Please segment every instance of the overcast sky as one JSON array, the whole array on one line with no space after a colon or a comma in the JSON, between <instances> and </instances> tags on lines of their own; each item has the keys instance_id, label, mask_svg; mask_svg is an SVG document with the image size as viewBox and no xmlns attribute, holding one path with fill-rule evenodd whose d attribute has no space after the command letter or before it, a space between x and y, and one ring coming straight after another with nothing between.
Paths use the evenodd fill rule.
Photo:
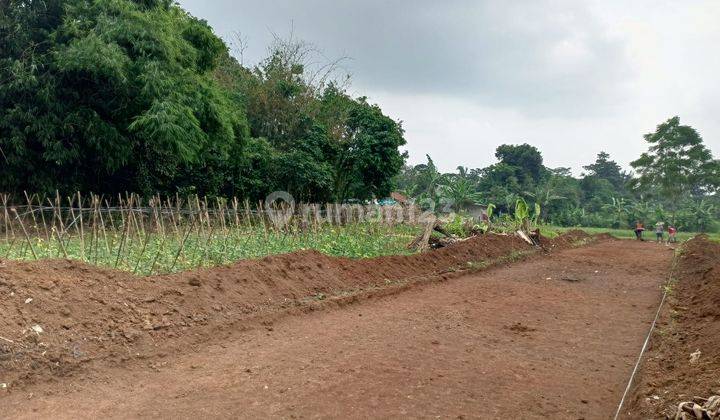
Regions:
<instances>
[{"instance_id":1,"label":"overcast sky","mask_svg":"<svg viewBox=\"0 0 720 420\"><path fill-rule=\"evenodd\" d=\"M253 65L264 57L275 33L285 36L291 32L322 50L326 58L351 57L342 65L352 76L351 94L367 96L394 119L403 120L411 163L421 163L429 153L441 169L448 171L458 166L483 167L495 162L494 149L502 143L529 143L542 150L547 167L571 167L577 175L603 149L625 167L647 148L641 136L675 114L698 130L718 158L720 154L720 83L716 80L720 71L720 1L714 0L586 0L515 0L405 0L180 0L180 4L196 16L208 20L218 35L231 42L236 31L248 42L242 58L245 65Z\"/></svg>"}]
</instances>

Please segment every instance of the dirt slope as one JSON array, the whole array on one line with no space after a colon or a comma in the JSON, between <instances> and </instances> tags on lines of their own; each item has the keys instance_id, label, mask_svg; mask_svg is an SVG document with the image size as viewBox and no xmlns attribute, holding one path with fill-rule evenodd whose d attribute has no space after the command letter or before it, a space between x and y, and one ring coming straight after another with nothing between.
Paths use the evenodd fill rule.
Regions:
<instances>
[{"instance_id":1,"label":"dirt slope","mask_svg":"<svg viewBox=\"0 0 720 420\"><path fill-rule=\"evenodd\" d=\"M706 237L698 237L684 244L674 271L676 281L644 362L633 402L628 411L628 418L663 418L666 414L674 416L678 403L690 401L696 396L706 398L712 395L720 395L720 244L711 241ZM691 363L691 354L700 351L697 362Z\"/></svg>"},{"instance_id":2,"label":"dirt slope","mask_svg":"<svg viewBox=\"0 0 720 420\"><path fill-rule=\"evenodd\" d=\"M467 262L485 262L515 252L529 252L531 248L519 239L507 236L487 235L444 249L419 255L386 257L369 260L356 260L328 257L313 250L255 260L241 261L230 266L173 275L142 278L111 270L106 270L73 261L43 261L35 263L0 262L0 338L0 382L15 387L35 381L63 377L92 362L101 361L107 365L120 365L135 360L145 360L162 354L176 353L187 347L212 340L224 331L235 330L251 319L272 316L284 311L304 311L326 298L410 282L467 267ZM548 248L570 246L588 235L575 232L547 244Z\"/></svg>"},{"instance_id":3,"label":"dirt slope","mask_svg":"<svg viewBox=\"0 0 720 420\"><path fill-rule=\"evenodd\" d=\"M211 344L189 344L185 352L114 367L95 363L93 369L58 382L28 384L1 397L7 418L150 417L174 418L221 417L329 418L340 417L549 418L607 418L614 410L660 297L659 285L663 282L672 255L664 247L636 242L605 241L587 247L556 252L502 268L464 275L443 282L425 283L398 294L362 301L355 305L293 317L286 317L264 327L232 332ZM200 286L219 296L213 280ZM164 278L179 283L185 276Z\"/></svg>"}]
</instances>

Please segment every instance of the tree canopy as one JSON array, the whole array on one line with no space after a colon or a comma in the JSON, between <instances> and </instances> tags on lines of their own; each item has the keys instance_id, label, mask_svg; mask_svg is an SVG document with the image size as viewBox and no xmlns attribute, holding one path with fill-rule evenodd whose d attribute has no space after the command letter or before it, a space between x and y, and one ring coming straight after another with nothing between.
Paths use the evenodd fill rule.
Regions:
<instances>
[{"instance_id":1,"label":"tree canopy","mask_svg":"<svg viewBox=\"0 0 720 420\"><path fill-rule=\"evenodd\" d=\"M586 172L576 179L568 168L548 168L544 166L541 151L527 144L498 146L495 156L499 161L485 168L469 169L461 167L455 173L440 173L429 156L427 164L404 167L396 181L403 191L422 205L428 202L436 204L435 208L461 210L468 202L495 206L500 217L514 212L514 208L520 197L541 208L540 217L545 222L566 226L584 226L618 228L631 227L634 220L665 221L685 230L720 230L717 219L720 214L720 198L717 193L717 163L705 147L696 131L689 127L678 129L680 121L675 118L659 126L658 131L645 137L651 144L651 149L632 165L638 169L638 177L626 172L605 152L600 152L594 162L584 166ZM452 204L439 207L440 202Z\"/></svg>"},{"instance_id":2,"label":"tree canopy","mask_svg":"<svg viewBox=\"0 0 720 420\"><path fill-rule=\"evenodd\" d=\"M123 192L236 196L255 201L277 190L289 191L299 201L363 201L386 196L396 187L428 206L449 207L459 211L476 203L494 204L499 214L512 212L520 197L541 206L544 221L566 225L627 226L634 218L667 218L670 213L685 228L712 229L719 210L720 167L696 130L673 117L645 136L649 150L631 164L636 174L627 173L606 153L601 151L582 176L576 179L567 168L546 168L541 151L529 144L504 144L496 149L497 163L484 168L458 168L457 173L441 173L430 157L421 165L405 166L403 126L365 98L348 95L347 78L336 77L334 62L317 64L322 59L312 46L294 39L277 39L269 46L267 58L249 68L238 62L205 21L195 18L171 0L0 0L0 191L69 194L76 191L114 194Z\"/></svg>"},{"instance_id":3,"label":"tree canopy","mask_svg":"<svg viewBox=\"0 0 720 420\"><path fill-rule=\"evenodd\" d=\"M636 187L654 194L664 196L673 202L685 195L700 196L704 194L717 192L720 187L720 163L714 159L710 150L706 148L700 135L695 129L689 126L680 124L680 119L676 116L659 125L656 131L645 135L645 141L650 144L648 152L642 154L639 159L630 164L637 172L638 176L634 183Z\"/></svg>"},{"instance_id":4,"label":"tree canopy","mask_svg":"<svg viewBox=\"0 0 720 420\"><path fill-rule=\"evenodd\" d=\"M308 72L308 45L291 40L271 46L268 58L253 68L245 68L229 55L227 47L204 21L193 17L170 0L4 0L0 12L0 109L0 190L41 192L66 191L165 193L195 193L215 195L239 195L254 201L277 189L288 190L302 200L365 199L389 194L392 178L405 162L398 148L405 143L401 126L364 98L355 99L326 78L315 80Z\"/></svg>"},{"instance_id":5,"label":"tree canopy","mask_svg":"<svg viewBox=\"0 0 720 420\"><path fill-rule=\"evenodd\" d=\"M495 156L499 159L501 164L506 165L507 168L512 170L516 179L523 185L530 185L539 181L544 174L543 158L539 150L535 147L528 144L523 144L519 145L502 145L497 148Z\"/></svg>"},{"instance_id":6,"label":"tree canopy","mask_svg":"<svg viewBox=\"0 0 720 420\"><path fill-rule=\"evenodd\" d=\"M4 27L12 22L23 36L16 36L4 30L0 38L11 47L2 49L2 78L10 80L0 88L0 122L4 133L0 139L6 160L2 174L4 188L50 190L146 191L169 188L182 169L202 162L209 153L224 156L247 136L248 130L244 115L234 106L209 73L215 66L225 47L206 24L166 2L106 1L29 2L11 1L3 14Z\"/></svg>"}]
</instances>

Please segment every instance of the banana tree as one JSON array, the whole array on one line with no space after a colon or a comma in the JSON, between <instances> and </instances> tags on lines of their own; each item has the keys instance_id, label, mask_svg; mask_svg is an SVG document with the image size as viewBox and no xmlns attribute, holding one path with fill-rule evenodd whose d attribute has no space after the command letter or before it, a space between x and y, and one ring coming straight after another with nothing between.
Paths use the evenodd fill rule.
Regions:
<instances>
[{"instance_id":1,"label":"banana tree","mask_svg":"<svg viewBox=\"0 0 720 420\"><path fill-rule=\"evenodd\" d=\"M611 203L606 204L602 206L603 210L611 214L612 218L612 228L619 228L627 224L628 217L631 213L632 206L623 198L618 198L612 197Z\"/></svg>"},{"instance_id":2,"label":"banana tree","mask_svg":"<svg viewBox=\"0 0 720 420\"><path fill-rule=\"evenodd\" d=\"M455 175L447 177L438 188L438 195L447 208L457 211L462 211L470 205L479 204L481 201L481 194L475 190L475 183L464 177Z\"/></svg>"},{"instance_id":3,"label":"banana tree","mask_svg":"<svg viewBox=\"0 0 720 420\"><path fill-rule=\"evenodd\" d=\"M547 217L547 213L551 204L554 202L566 199L566 197L556 194L556 189L552 182L547 182L536 187L535 191L525 191L524 195L533 199L533 200L539 207L537 216L538 222L544 221Z\"/></svg>"},{"instance_id":4,"label":"banana tree","mask_svg":"<svg viewBox=\"0 0 720 420\"><path fill-rule=\"evenodd\" d=\"M530 208L527 203L523 198L519 198L516 203L514 217L516 228L530 233L531 225L536 226L540 223L541 219L542 208L539 204L535 203L534 210L531 215Z\"/></svg>"}]
</instances>

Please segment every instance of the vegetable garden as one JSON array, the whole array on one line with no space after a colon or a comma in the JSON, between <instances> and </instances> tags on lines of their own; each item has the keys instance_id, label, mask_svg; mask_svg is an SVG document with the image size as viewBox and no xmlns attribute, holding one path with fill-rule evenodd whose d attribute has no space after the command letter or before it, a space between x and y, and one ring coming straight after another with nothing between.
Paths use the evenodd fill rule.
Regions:
<instances>
[{"instance_id":1,"label":"vegetable garden","mask_svg":"<svg viewBox=\"0 0 720 420\"><path fill-rule=\"evenodd\" d=\"M27 260L51 258L69 258L105 267L116 268L142 275L166 273L227 264L238 260L312 249L334 256L365 258L386 255L400 255L410 253L406 246L419 229L414 222L397 217L398 208L377 206L303 205L304 218L295 217L281 222L275 219L293 210L245 201L201 198L197 197L162 199L155 197L147 201L134 194L110 199L94 195L84 196L77 194L70 197L54 197L24 196L25 204L12 206L10 196L1 196L0 225L0 258Z\"/></svg>"}]
</instances>

